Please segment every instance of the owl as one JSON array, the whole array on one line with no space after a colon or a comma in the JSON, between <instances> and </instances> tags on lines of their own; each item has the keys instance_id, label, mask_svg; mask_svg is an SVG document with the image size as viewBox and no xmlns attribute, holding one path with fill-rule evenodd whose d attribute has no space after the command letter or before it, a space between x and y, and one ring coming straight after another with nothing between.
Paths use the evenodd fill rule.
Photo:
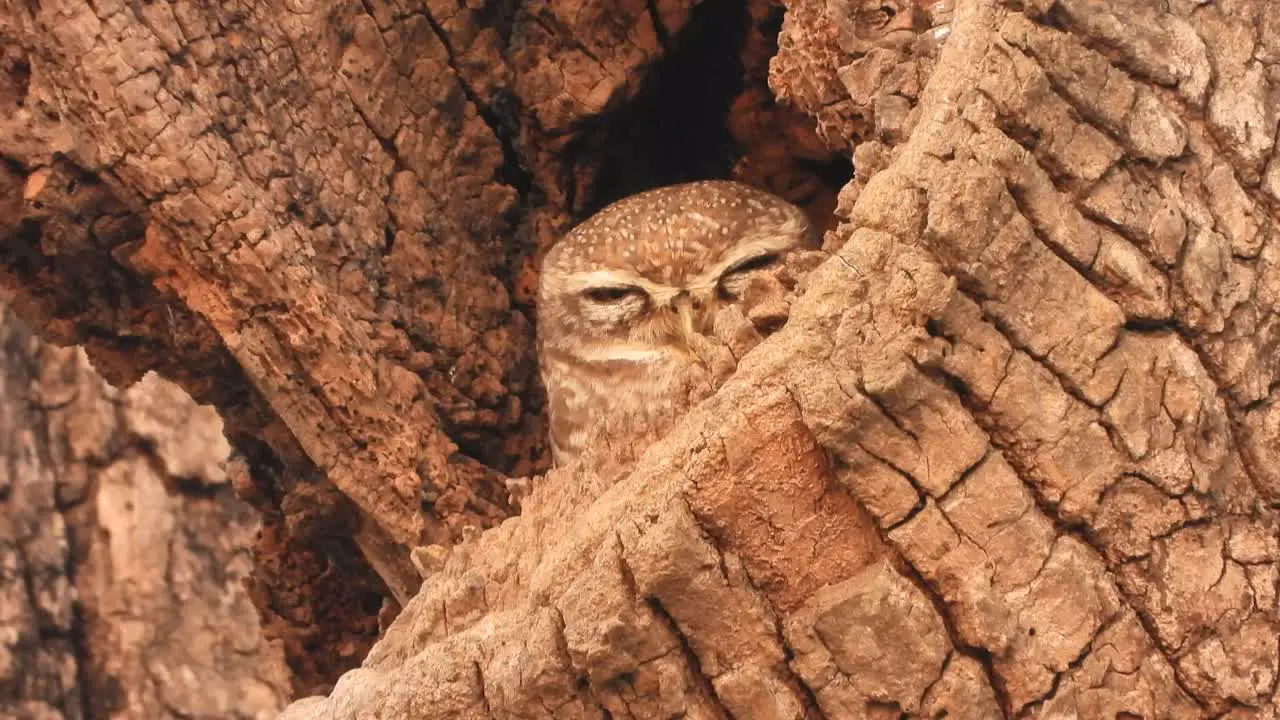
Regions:
<instances>
[{"instance_id":1,"label":"owl","mask_svg":"<svg viewBox=\"0 0 1280 720\"><path fill-rule=\"evenodd\" d=\"M704 181L658 188L622 199L582 222L549 250L542 263L537 299L538 353L549 405L550 439L554 464L564 466L592 446L612 461L627 462L665 434L692 405L710 395L733 369L737 354L721 338L726 328L741 330L745 317L769 303L760 301L791 253L814 246L816 237L803 211L770 193L731 181Z\"/></svg>"}]
</instances>

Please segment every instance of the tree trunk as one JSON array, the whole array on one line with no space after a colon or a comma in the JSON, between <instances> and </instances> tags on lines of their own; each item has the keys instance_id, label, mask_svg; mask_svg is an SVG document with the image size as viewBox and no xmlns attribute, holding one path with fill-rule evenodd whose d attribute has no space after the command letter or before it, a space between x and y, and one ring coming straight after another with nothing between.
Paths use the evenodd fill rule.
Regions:
<instances>
[{"instance_id":1,"label":"tree trunk","mask_svg":"<svg viewBox=\"0 0 1280 720\"><path fill-rule=\"evenodd\" d=\"M259 609L275 618L284 586L314 598L320 573L271 571L295 547L318 547L363 589L378 588L353 547L405 607L367 657L327 694L294 703L283 718L442 717L1276 717L1280 712L1280 399L1280 161L1276 161L1280 19L1260 0L789 1L780 32L765 2L478 2L463 6L303 1L274 5L3 3L0 8L12 116L0 128L0 186L12 188L5 280L22 315L61 342L80 342L115 383L155 367L222 412L253 479L242 484L279 543L258 549ZM503 479L546 469L529 313L537 257L571 221L641 187L718 174L753 180L829 216L844 152L855 165L823 244L832 256L809 276L784 328L743 358L734 377L619 478L600 477L588 461L539 476L513 519ZM379 612L371 604L327 616L354 626ZM296 673L308 653L285 645Z\"/></svg>"}]
</instances>

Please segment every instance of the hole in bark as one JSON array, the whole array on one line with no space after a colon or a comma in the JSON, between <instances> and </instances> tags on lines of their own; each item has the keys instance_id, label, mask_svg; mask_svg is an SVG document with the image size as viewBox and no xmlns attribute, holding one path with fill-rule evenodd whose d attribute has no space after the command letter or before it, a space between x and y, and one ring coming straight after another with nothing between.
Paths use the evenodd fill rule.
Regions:
<instances>
[{"instance_id":1,"label":"hole in bark","mask_svg":"<svg viewBox=\"0 0 1280 720\"><path fill-rule=\"evenodd\" d=\"M31 67L26 58L11 58L2 69L5 76L0 82L0 103L4 102L7 95L12 97L12 103L18 107L23 107L29 91L31 75Z\"/></svg>"},{"instance_id":2,"label":"hole in bark","mask_svg":"<svg viewBox=\"0 0 1280 720\"><path fill-rule=\"evenodd\" d=\"M22 220L8 244L6 253L9 267L25 281L31 281L44 264L44 257L40 250L40 244L42 229L40 223L32 219L28 218Z\"/></svg>"},{"instance_id":3,"label":"hole in bark","mask_svg":"<svg viewBox=\"0 0 1280 720\"><path fill-rule=\"evenodd\" d=\"M1048 27L1065 32L1070 30L1070 23L1069 18L1065 12L1055 4L1037 20Z\"/></svg>"},{"instance_id":4,"label":"hole in bark","mask_svg":"<svg viewBox=\"0 0 1280 720\"><path fill-rule=\"evenodd\" d=\"M375 614L380 610L383 602L383 597L380 593L366 592L362 597L360 602L362 608L366 613Z\"/></svg>"},{"instance_id":5,"label":"hole in bark","mask_svg":"<svg viewBox=\"0 0 1280 720\"><path fill-rule=\"evenodd\" d=\"M652 187L702 179L728 177L737 153L725 123L732 103L743 87L744 66L741 55L750 20L746 4L735 0L706 0L693 9L687 23L671 41L671 52L651 67L630 103L593 119L566 151L571 164L595 169L594 183L574 202L578 211L587 216L616 200Z\"/></svg>"},{"instance_id":6,"label":"hole in bark","mask_svg":"<svg viewBox=\"0 0 1280 720\"><path fill-rule=\"evenodd\" d=\"M845 185L851 178L853 174L853 163L847 158L838 154L834 154L828 158L823 160L799 157L793 161L800 168L815 175L826 185L837 190Z\"/></svg>"},{"instance_id":7,"label":"hole in bark","mask_svg":"<svg viewBox=\"0 0 1280 720\"><path fill-rule=\"evenodd\" d=\"M564 152L571 211L584 218L621 198L654 187L710 178L731 178L769 190L804 208L820 231L830 228L838 191L854 174L849 157L827 149L817 135L814 119L778 103L768 85L769 60L775 55L785 10L760 1L706 0L693 10L686 25L669 41L669 52L649 68L637 91L628 101L584 122Z\"/></svg>"},{"instance_id":8,"label":"hole in bark","mask_svg":"<svg viewBox=\"0 0 1280 720\"><path fill-rule=\"evenodd\" d=\"M28 173L26 167L15 159L0 154L0 165L12 175L17 176L24 176Z\"/></svg>"},{"instance_id":9,"label":"hole in bark","mask_svg":"<svg viewBox=\"0 0 1280 720\"><path fill-rule=\"evenodd\" d=\"M223 490L220 486L206 484L202 479L193 477L174 477L172 490L181 495L209 500L216 499Z\"/></svg>"},{"instance_id":10,"label":"hole in bark","mask_svg":"<svg viewBox=\"0 0 1280 720\"><path fill-rule=\"evenodd\" d=\"M139 351L145 345L145 339L139 336L120 333L106 327L91 323L82 323L78 328L83 338L87 341L100 341L115 350L128 354Z\"/></svg>"},{"instance_id":11,"label":"hole in bark","mask_svg":"<svg viewBox=\"0 0 1280 720\"><path fill-rule=\"evenodd\" d=\"M767 337L775 333L785 325L787 317L769 317L760 321L757 325L757 330L762 336Z\"/></svg>"},{"instance_id":12,"label":"hole in bark","mask_svg":"<svg viewBox=\"0 0 1280 720\"><path fill-rule=\"evenodd\" d=\"M1159 319L1135 317L1127 320L1124 326L1126 330L1137 332L1153 333L1163 331L1167 331L1171 332L1176 331L1177 325L1174 321L1167 319Z\"/></svg>"}]
</instances>

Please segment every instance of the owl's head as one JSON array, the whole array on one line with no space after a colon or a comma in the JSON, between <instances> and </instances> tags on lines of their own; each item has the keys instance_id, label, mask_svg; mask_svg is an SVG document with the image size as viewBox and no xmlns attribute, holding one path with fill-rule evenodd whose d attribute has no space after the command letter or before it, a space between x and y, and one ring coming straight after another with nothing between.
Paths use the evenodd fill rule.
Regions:
<instances>
[{"instance_id":1,"label":"owl's head","mask_svg":"<svg viewBox=\"0 0 1280 720\"><path fill-rule=\"evenodd\" d=\"M617 201L576 227L549 251L542 264L538 297L539 336L544 349L567 351L587 361L641 361L655 352L688 347L691 334L706 332L715 313L724 305L738 302L753 278L781 263L789 251L812 246L816 238L802 210L771 194L731 181L705 181L658 188Z\"/></svg>"}]
</instances>

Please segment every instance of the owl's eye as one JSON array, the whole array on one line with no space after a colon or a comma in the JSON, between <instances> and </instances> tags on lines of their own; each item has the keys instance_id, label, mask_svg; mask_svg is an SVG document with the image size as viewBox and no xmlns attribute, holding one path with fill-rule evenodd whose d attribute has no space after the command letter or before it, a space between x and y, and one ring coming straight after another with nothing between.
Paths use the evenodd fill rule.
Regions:
<instances>
[{"instance_id":1,"label":"owl's eye","mask_svg":"<svg viewBox=\"0 0 1280 720\"><path fill-rule=\"evenodd\" d=\"M774 266L781 258L780 253L767 253L749 258L730 268L722 274L718 288L719 296L725 300L731 300L737 297L745 290L751 279L749 273Z\"/></svg>"},{"instance_id":2,"label":"owl's eye","mask_svg":"<svg viewBox=\"0 0 1280 720\"><path fill-rule=\"evenodd\" d=\"M780 257L779 253L766 253L748 259L731 268L724 273L725 275L748 272L767 268L775 264L779 261Z\"/></svg>"},{"instance_id":3,"label":"owl's eye","mask_svg":"<svg viewBox=\"0 0 1280 720\"><path fill-rule=\"evenodd\" d=\"M584 291L583 295L593 302L604 304L616 303L628 298L643 295L643 290L634 286L611 286L590 288Z\"/></svg>"}]
</instances>

